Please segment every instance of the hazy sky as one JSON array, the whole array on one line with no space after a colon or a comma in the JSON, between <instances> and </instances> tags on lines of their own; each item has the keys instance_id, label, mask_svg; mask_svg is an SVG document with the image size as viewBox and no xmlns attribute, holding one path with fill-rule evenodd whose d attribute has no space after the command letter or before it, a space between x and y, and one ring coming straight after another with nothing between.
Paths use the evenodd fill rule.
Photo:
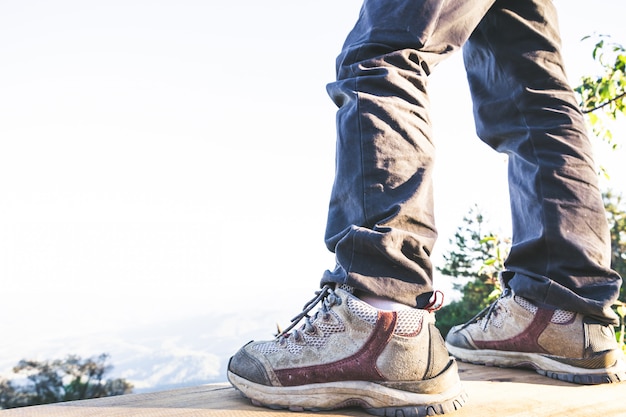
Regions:
<instances>
[{"instance_id":1,"label":"hazy sky","mask_svg":"<svg viewBox=\"0 0 626 417\"><path fill-rule=\"evenodd\" d=\"M334 59L361 6L358 0L199 1L79 0L40 1L0 0L0 333L4 344L0 353L67 335L85 334L217 311L251 310L261 305L293 305L295 315L332 261L322 242L334 161L334 106L325 94L325 84L334 78ZM437 257L472 203L478 203L507 234L506 161L476 139L460 55L441 65L430 80L438 156L436 180L437 212L440 231ZM626 44L625 0L559 0L565 55L572 84L594 69L590 57L591 43L580 43L582 36L601 31ZM624 167L615 163L613 186L624 191ZM603 158L607 165L625 156L624 151Z\"/></svg>"}]
</instances>

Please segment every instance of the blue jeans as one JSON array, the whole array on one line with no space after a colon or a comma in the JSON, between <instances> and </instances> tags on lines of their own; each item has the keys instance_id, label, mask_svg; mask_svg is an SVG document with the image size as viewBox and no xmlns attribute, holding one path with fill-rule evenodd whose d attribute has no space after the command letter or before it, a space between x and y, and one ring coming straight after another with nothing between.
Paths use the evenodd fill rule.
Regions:
<instances>
[{"instance_id":1,"label":"blue jeans","mask_svg":"<svg viewBox=\"0 0 626 417\"><path fill-rule=\"evenodd\" d=\"M517 294L538 302L581 313L604 322L617 323L617 317L610 307L617 298L622 279L610 267L610 241L607 223L584 121L563 69L556 12L550 0L365 0L357 23L348 36L337 62L337 80L328 86L329 94L338 107L337 128L336 175L330 202L326 234L326 246L336 254L337 266L323 275L322 283L345 283L366 291L421 308L432 294L432 267L430 255L437 236L433 211L432 179L434 146L430 125L427 78L441 60L462 47L473 104L478 136L494 150L508 154L510 198L513 223L512 248L506 263L505 282Z\"/></svg>"}]
</instances>

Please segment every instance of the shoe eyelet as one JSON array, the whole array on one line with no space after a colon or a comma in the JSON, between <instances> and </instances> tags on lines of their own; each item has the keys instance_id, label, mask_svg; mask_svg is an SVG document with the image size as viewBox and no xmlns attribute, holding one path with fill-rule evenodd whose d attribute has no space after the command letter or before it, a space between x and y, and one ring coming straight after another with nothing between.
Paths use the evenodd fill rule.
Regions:
<instances>
[{"instance_id":1,"label":"shoe eyelet","mask_svg":"<svg viewBox=\"0 0 626 417\"><path fill-rule=\"evenodd\" d=\"M323 334L317 326L313 325L310 331L304 331L305 334L311 336L319 336Z\"/></svg>"}]
</instances>

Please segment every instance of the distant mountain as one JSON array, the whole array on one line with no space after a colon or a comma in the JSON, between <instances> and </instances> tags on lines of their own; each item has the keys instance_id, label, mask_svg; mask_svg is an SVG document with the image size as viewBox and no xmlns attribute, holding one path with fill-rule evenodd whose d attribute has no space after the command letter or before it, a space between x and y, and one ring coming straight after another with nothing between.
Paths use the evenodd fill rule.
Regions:
<instances>
[{"instance_id":1,"label":"distant mountain","mask_svg":"<svg viewBox=\"0 0 626 417\"><path fill-rule=\"evenodd\" d=\"M134 384L136 392L147 392L179 387L226 381L226 367L229 359L239 347L253 339L271 339L276 328L276 317L289 317L284 312L272 311L252 313L248 312L221 314L213 314L182 320L160 323L133 329L125 329L118 332L99 333L67 339L46 341L23 352L8 352L4 348L0 365L0 376L10 376L11 368L22 358L51 359L63 358L70 354L76 354L85 357L94 356L105 352L110 354L110 363L114 366L107 378L124 378Z\"/></svg>"}]
</instances>

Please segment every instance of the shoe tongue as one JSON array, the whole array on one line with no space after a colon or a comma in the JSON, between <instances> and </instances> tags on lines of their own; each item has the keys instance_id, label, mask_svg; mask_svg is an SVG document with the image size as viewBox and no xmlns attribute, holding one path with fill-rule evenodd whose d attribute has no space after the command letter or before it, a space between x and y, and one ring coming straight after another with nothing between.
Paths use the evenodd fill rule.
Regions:
<instances>
[{"instance_id":1,"label":"shoe tongue","mask_svg":"<svg viewBox=\"0 0 626 417\"><path fill-rule=\"evenodd\" d=\"M337 286L336 289L339 289L349 293L350 294L354 294L355 288L346 284L341 284Z\"/></svg>"}]
</instances>

